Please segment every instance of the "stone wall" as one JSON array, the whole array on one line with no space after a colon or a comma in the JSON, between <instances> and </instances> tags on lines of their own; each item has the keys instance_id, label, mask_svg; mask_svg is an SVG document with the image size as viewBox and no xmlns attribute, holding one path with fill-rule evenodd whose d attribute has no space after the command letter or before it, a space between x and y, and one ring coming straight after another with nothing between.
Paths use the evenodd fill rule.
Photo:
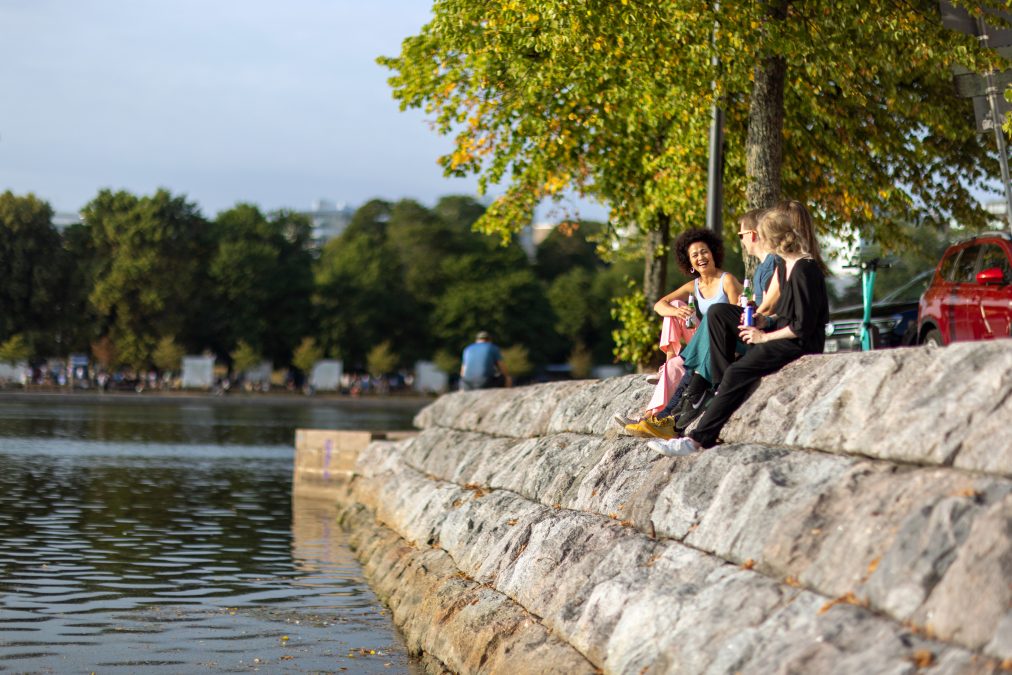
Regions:
<instances>
[{"instance_id":1,"label":"stone wall","mask_svg":"<svg viewBox=\"0 0 1012 675\"><path fill-rule=\"evenodd\" d=\"M372 442L357 456L351 477L340 484L339 503L367 575L415 650L424 652L428 669L458 672L773 673L989 673L1012 666L1012 435L1002 428L1012 412L1012 342L807 357L767 379L725 428L722 445L687 458L665 458L651 452L642 440L622 436L610 417L645 404L651 388L638 376L442 396L418 415L419 436L398 442Z\"/></svg>"}]
</instances>

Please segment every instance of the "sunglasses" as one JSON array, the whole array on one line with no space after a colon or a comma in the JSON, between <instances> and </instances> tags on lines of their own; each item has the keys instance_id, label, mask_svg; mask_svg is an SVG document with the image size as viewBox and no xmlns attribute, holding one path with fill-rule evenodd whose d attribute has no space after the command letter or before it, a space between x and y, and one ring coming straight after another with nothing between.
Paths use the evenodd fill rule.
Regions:
<instances>
[{"instance_id":1,"label":"sunglasses","mask_svg":"<svg viewBox=\"0 0 1012 675\"><path fill-rule=\"evenodd\" d=\"M739 240L744 240L745 236L748 235L753 235L756 233L753 231L749 231L747 232L742 232L738 233L738 236Z\"/></svg>"}]
</instances>

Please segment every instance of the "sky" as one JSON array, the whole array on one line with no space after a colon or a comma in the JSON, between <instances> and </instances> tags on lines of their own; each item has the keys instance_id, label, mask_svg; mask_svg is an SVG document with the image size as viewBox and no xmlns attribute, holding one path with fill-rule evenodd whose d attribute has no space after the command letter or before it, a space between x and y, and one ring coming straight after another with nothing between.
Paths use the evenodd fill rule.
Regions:
<instances>
[{"instance_id":1,"label":"sky","mask_svg":"<svg viewBox=\"0 0 1012 675\"><path fill-rule=\"evenodd\" d=\"M378 55L397 56L403 39L414 34L429 20L431 1L420 0L2 0L0 12L0 190L37 194L59 212L77 212L103 187L149 195L161 186L198 204L209 217L240 202L251 202L268 211L280 208L309 209L318 198L355 207L374 197L395 200L409 197L431 206L441 195L476 194L476 179L446 179L435 159L449 150L451 141L430 130L422 111L401 112L386 81L390 73L374 61ZM604 207L582 204L586 217L605 218Z\"/></svg>"}]
</instances>

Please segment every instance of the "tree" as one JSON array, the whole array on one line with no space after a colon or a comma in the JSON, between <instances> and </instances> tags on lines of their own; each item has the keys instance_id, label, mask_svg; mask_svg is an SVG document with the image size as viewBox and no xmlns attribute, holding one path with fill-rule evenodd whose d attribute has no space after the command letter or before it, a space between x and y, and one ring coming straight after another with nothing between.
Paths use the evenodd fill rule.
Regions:
<instances>
[{"instance_id":1,"label":"tree","mask_svg":"<svg viewBox=\"0 0 1012 675\"><path fill-rule=\"evenodd\" d=\"M185 351L183 347L177 344L171 336L164 336L159 341L152 355L152 361L156 368L163 372L179 372Z\"/></svg>"},{"instance_id":2,"label":"tree","mask_svg":"<svg viewBox=\"0 0 1012 675\"><path fill-rule=\"evenodd\" d=\"M259 366L263 359L262 355L248 343L244 340L240 340L235 350L230 353L233 369L237 373L243 373L257 366Z\"/></svg>"},{"instance_id":3,"label":"tree","mask_svg":"<svg viewBox=\"0 0 1012 675\"><path fill-rule=\"evenodd\" d=\"M440 349L434 355L433 360L437 368L448 375L455 375L459 372L461 364L461 355L453 353L445 349Z\"/></svg>"},{"instance_id":4,"label":"tree","mask_svg":"<svg viewBox=\"0 0 1012 675\"><path fill-rule=\"evenodd\" d=\"M314 304L319 321L321 341L325 349L343 354L347 364L365 364L368 351L375 345L388 339L400 344L410 344L418 339L418 308L404 282L403 268L385 240L385 223L371 231L355 226L354 216L351 226L339 237L327 243L316 266Z\"/></svg>"},{"instance_id":5,"label":"tree","mask_svg":"<svg viewBox=\"0 0 1012 675\"><path fill-rule=\"evenodd\" d=\"M494 341L501 344L521 344L529 346L531 359L538 363L543 363L566 352L553 329L555 321L554 314L542 287L531 270L523 268L481 279L471 275L481 269L470 266L477 261L465 259L460 261L460 281L449 288L438 301L432 318L434 334L444 345L465 346L479 330L486 330L492 333Z\"/></svg>"},{"instance_id":6,"label":"tree","mask_svg":"<svg viewBox=\"0 0 1012 675\"><path fill-rule=\"evenodd\" d=\"M303 373L308 375L311 372L314 365L323 358L324 352L322 348L318 346L315 339L310 337L304 337L292 355L292 364Z\"/></svg>"},{"instance_id":7,"label":"tree","mask_svg":"<svg viewBox=\"0 0 1012 675\"><path fill-rule=\"evenodd\" d=\"M648 305L663 292L670 231L702 223L710 108L718 100L727 113L726 210L735 214L788 194L814 206L821 232L873 236L890 245L897 232L890 214L914 212L929 224L952 218L976 224L986 218L970 192L994 176L993 152L974 135L967 101L952 96L949 65L957 61L970 66L988 57L971 40L941 27L935 2L890 0L801 3L788 1L700 3L688 0L577 3L570 0L517 0L507 3L442 0L434 4L432 21L404 42L399 57L378 59L394 72L389 82L402 107L422 108L432 115L437 132L454 135L453 149L439 159L448 175L478 174L480 189L505 180L506 190L477 222L481 230L509 235L527 223L536 204L574 190L609 202L614 222L639 234L628 239L646 250L643 290Z\"/></svg>"},{"instance_id":8,"label":"tree","mask_svg":"<svg viewBox=\"0 0 1012 675\"><path fill-rule=\"evenodd\" d=\"M603 267L604 263L597 253L596 239L602 236L605 226L592 220L579 222L564 222L555 227L538 246L536 253L536 270L540 278L549 281L576 268L590 270Z\"/></svg>"},{"instance_id":9,"label":"tree","mask_svg":"<svg viewBox=\"0 0 1012 675\"><path fill-rule=\"evenodd\" d=\"M0 318L0 341L16 334L39 351L51 353L63 350L55 338L59 334L59 328L64 322L64 292L70 266L58 232L51 224L53 211L47 203L30 194L21 198L8 191L0 195Z\"/></svg>"},{"instance_id":10,"label":"tree","mask_svg":"<svg viewBox=\"0 0 1012 675\"><path fill-rule=\"evenodd\" d=\"M529 351L524 345L516 344L502 350L502 355L504 364L511 377L516 381L530 376L534 371L534 365L529 356Z\"/></svg>"},{"instance_id":11,"label":"tree","mask_svg":"<svg viewBox=\"0 0 1012 675\"><path fill-rule=\"evenodd\" d=\"M393 352L390 341L384 341L369 350L367 357L367 369L370 375L377 378L392 372L396 369L398 361L397 355Z\"/></svg>"},{"instance_id":12,"label":"tree","mask_svg":"<svg viewBox=\"0 0 1012 675\"><path fill-rule=\"evenodd\" d=\"M116 345L120 360L136 369L150 364L159 336L178 335L183 332L190 309L204 286L200 283L202 270L206 269L209 246L208 227L196 205L162 190L149 197L138 197L123 191L102 190L84 209L82 215L89 226L97 262L94 286L89 297L100 319L99 335L108 335Z\"/></svg>"},{"instance_id":13,"label":"tree","mask_svg":"<svg viewBox=\"0 0 1012 675\"><path fill-rule=\"evenodd\" d=\"M27 343L23 335L16 334L0 344L0 363L5 363L14 366L21 362L27 361L31 354L31 349Z\"/></svg>"},{"instance_id":14,"label":"tree","mask_svg":"<svg viewBox=\"0 0 1012 675\"><path fill-rule=\"evenodd\" d=\"M585 379L590 377L592 373L594 363L592 354L583 343L577 343L570 354L568 361L570 368L571 375L575 378L580 379Z\"/></svg>"},{"instance_id":15,"label":"tree","mask_svg":"<svg viewBox=\"0 0 1012 675\"><path fill-rule=\"evenodd\" d=\"M301 336L310 332L312 311L311 300L313 287L312 258L309 252L310 222L303 216L285 211L266 216L253 204L239 204L218 214L214 224L216 247L209 266L209 277L215 300L207 315L212 317L209 338L222 350L231 350L242 340L276 362L286 362Z\"/></svg>"},{"instance_id":16,"label":"tree","mask_svg":"<svg viewBox=\"0 0 1012 675\"><path fill-rule=\"evenodd\" d=\"M119 365L119 357L117 348L109 336L105 335L91 344L91 353L95 359L104 370L108 371Z\"/></svg>"},{"instance_id":17,"label":"tree","mask_svg":"<svg viewBox=\"0 0 1012 675\"><path fill-rule=\"evenodd\" d=\"M91 343L99 337L97 330L99 323L98 315L89 298L94 285L94 279L98 265L90 227L87 223L76 223L63 230L62 239L67 268L67 278L62 290L63 308L55 328L61 339L61 343L68 352L89 352Z\"/></svg>"}]
</instances>

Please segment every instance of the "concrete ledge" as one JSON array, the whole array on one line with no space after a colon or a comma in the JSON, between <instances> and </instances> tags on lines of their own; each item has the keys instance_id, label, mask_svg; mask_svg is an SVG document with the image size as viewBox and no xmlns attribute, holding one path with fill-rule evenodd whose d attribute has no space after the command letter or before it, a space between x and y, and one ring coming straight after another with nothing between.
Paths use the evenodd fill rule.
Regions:
<instances>
[{"instance_id":1,"label":"concrete ledge","mask_svg":"<svg viewBox=\"0 0 1012 675\"><path fill-rule=\"evenodd\" d=\"M415 432L383 432L310 429L297 429L295 440L295 455L293 477L293 494L299 497L324 499L332 501L337 497L342 482L353 474L359 453L372 441L386 439L397 440L413 436Z\"/></svg>"}]
</instances>

